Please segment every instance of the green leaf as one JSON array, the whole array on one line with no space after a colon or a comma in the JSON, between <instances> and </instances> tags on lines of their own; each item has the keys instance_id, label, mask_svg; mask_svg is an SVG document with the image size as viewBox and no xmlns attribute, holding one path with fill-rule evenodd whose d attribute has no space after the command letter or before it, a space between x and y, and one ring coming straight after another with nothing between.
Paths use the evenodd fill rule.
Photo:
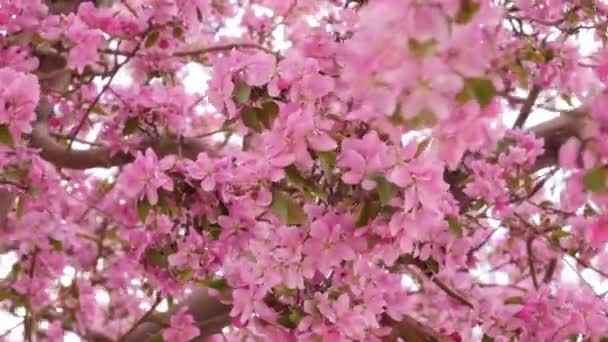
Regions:
<instances>
[{"instance_id":1,"label":"green leaf","mask_svg":"<svg viewBox=\"0 0 608 342\"><path fill-rule=\"evenodd\" d=\"M214 289L225 295L229 293L231 289L228 284L226 280L222 278L211 278L211 277L204 280L203 283L204 286Z\"/></svg>"},{"instance_id":2,"label":"green leaf","mask_svg":"<svg viewBox=\"0 0 608 342\"><path fill-rule=\"evenodd\" d=\"M145 197L137 201L137 207L139 219L140 219L142 223L145 223L149 213L151 206L147 199Z\"/></svg>"},{"instance_id":3,"label":"green leaf","mask_svg":"<svg viewBox=\"0 0 608 342\"><path fill-rule=\"evenodd\" d=\"M415 152L414 158L416 158L420 156L428 147L431 141L431 139L430 138L426 138L420 142L417 147L416 154Z\"/></svg>"},{"instance_id":4,"label":"green leaf","mask_svg":"<svg viewBox=\"0 0 608 342\"><path fill-rule=\"evenodd\" d=\"M107 114L102 107L98 104L91 108L91 112L95 113L102 116L106 116Z\"/></svg>"},{"instance_id":5,"label":"green leaf","mask_svg":"<svg viewBox=\"0 0 608 342\"><path fill-rule=\"evenodd\" d=\"M243 104L247 104L249 101L251 94L251 90L252 90L250 86L242 82L238 82L240 83L237 83L234 89L233 94L234 98L240 103Z\"/></svg>"},{"instance_id":6,"label":"green leaf","mask_svg":"<svg viewBox=\"0 0 608 342\"><path fill-rule=\"evenodd\" d=\"M305 213L298 203L291 198L285 193L281 191L275 190L273 192L272 207L276 215L287 225L299 225L305 222L307 217Z\"/></svg>"},{"instance_id":7,"label":"green leaf","mask_svg":"<svg viewBox=\"0 0 608 342\"><path fill-rule=\"evenodd\" d=\"M467 85L471 90L475 98L482 108L487 107L491 102L496 93L496 90L492 81L486 78L472 78L467 80Z\"/></svg>"},{"instance_id":8,"label":"green leaf","mask_svg":"<svg viewBox=\"0 0 608 342\"><path fill-rule=\"evenodd\" d=\"M448 224L450 231L454 234L459 238L463 236L463 232L462 227L460 223L455 217L451 216L450 215L447 219Z\"/></svg>"},{"instance_id":9,"label":"green leaf","mask_svg":"<svg viewBox=\"0 0 608 342\"><path fill-rule=\"evenodd\" d=\"M182 42L184 38L183 35L183 28L180 26L175 26L172 31L173 37L179 40L182 40Z\"/></svg>"},{"instance_id":10,"label":"green leaf","mask_svg":"<svg viewBox=\"0 0 608 342\"><path fill-rule=\"evenodd\" d=\"M393 112L390 117L390 121L394 124L400 126L406 123L406 121L403 117L403 115L401 111L401 106L402 105L398 104Z\"/></svg>"},{"instance_id":11,"label":"green leaf","mask_svg":"<svg viewBox=\"0 0 608 342\"><path fill-rule=\"evenodd\" d=\"M504 303L508 305L519 305L523 304L523 298L520 296L513 296L515 297L510 297L506 299L505 299Z\"/></svg>"},{"instance_id":12,"label":"green leaf","mask_svg":"<svg viewBox=\"0 0 608 342\"><path fill-rule=\"evenodd\" d=\"M498 144L496 152L499 156L501 153L508 152L511 147L516 146L517 142L515 139L511 138L503 138Z\"/></svg>"},{"instance_id":13,"label":"green leaf","mask_svg":"<svg viewBox=\"0 0 608 342\"><path fill-rule=\"evenodd\" d=\"M428 258L425 263L427 267L428 270L433 274L437 274L439 271L439 265L437 261L431 258Z\"/></svg>"},{"instance_id":14,"label":"green leaf","mask_svg":"<svg viewBox=\"0 0 608 342\"><path fill-rule=\"evenodd\" d=\"M458 24L466 24L471 21L480 8L480 4L472 0L460 0L460 7L459 11L454 20Z\"/></svg>"},{"instance_id":15,"label":"green leaf","mask_svg":"<svg viewBox=\"0 0 608 342\"><path fill-rule=\"evenodd\" d=\"M11 148L15 147L13 138L11 134L7 125L6 124L2 124L1 126L0 124L0 142L7 146Z\"/></svg>"},{"instance_id":16,"label":"green leaf","mask_svg":"<svg viewBox=\"0 0 608 342\"><path fill-rule=\"evenodd\" d=\"M135 133L139 127L139 122L138 118L134 117L133 117L126 120L123 130L123 135L129 135Z\"/></svg>"},{"instance_id":17,"label":"green leaf","mask_svg":"<svg viewBox=\"0 0 608 342\"><path fill-rule=\"evenodd\" d=\"M144 43L145 48L149 48L156 44L160 37L160 35L159 31L155 30L151 32L150 33L146 38L145 42Z\"/></svg>"},{"instance_id":18,"label":"green leaf","mask_svg":"<svg viewBox=\"0 0 608 342\"><path fill-rule=\"evenodd\" d=\"M0 290L0 302L7 299L11 298L14 294L12 290L8 289L4 289Z\"/></svg>"},{"instance_id":19,"label":"green leaf","mask_svg":"<svg viewBox=\"0 0 608 342\"><path fill-rule=\"evenodd\" d=\"M16 217L18 220L23 216L25 203L25 195L21 195L20 197L19 195L16 211Z\"/></svg>"},{"instance_id":20,"label":"green leaf","mask_svg":"<svg viewBox=\"0 0 608 342\"><path fill-rule=\"evenodd\" d=\"M356 219L356 227L362 227L366 225L376 217L380 211L381 207L380 203L376 201L369 201L369 200L362 203L359 208Z\"/></svg>"},{"instance_id":21,"label":"green leaf","mask_svg":"<svg viewBox=\"0 0 608 342\"><path fill-rule=\"evenodd\" d=\"M512 70L518 80L520 85L522 88L527 89L528 87L528 71L520 64L516 64L512 66Z\"/></svg>"},{"instance_id":22,"label":"green leaf","mask_svg":"<svg viewBox=\"0 0 608 342\"><path fill-rule=\"evenodd\" d=\"M54 250L59 251L59 252L63 250L63 245L62 241L56 239L50 238L49 237L49 242L51 246L52 246Z\"/></svg>"},{"instance_id":23,"label":"green leaf","mask_svg":"<svg viewBox=\"0 0 608 342\"><path fill-rule=\"evenodd\" d=\"M558 230L552 233L550 238L556 240L558 240L564 237L567 237L571 235L569 232L562 230Z\"/></svg>"},{"instance_id":24,"label":"green leaf","mask_svg":"<svg viewBox=\"0 0 608 342\"><path fill-rule=\"evenodd\" d=\"M408 126L413 129L420 129L434 126L438 122L437 118L434 113L430 111L425 109L423 110L411 119L404 121Z\"/></svg>"},{"instance_id":25,"label":"green leaf","mask_svg":"<svg viewBox=\"0 0 608 342\"><path fill-rule=\"evenodd\" d=\"M408 41L408 47L413 56L417 58L421 59L428 56L433 54L436 46L437 42L436 40L432 38L424 41L419 41L415 39L411 38Z\"/></svg>"},{"instance_id":26,"label":"green leaf","mask_svg":"<svg viewBox=\"0 0 608 342\"><path fill-rule=\"evenodd\" d=\"M384 176L380 174L376 174L369 177L376 182L376 190L378 194L380 201L383 205L387 205L390 201L398 192L397 186L387 180Z\"/></svg>"},{"instance_id":27,"label":"green leaf","mask_svg":"<svg viewBox=\"0 0 608 342\"><path fill-rule=\"evenodd\" d=\"M295 329L298 325L303 317L303 313L300 309L296 308L290 308L289 311L285 311L277 320L278 323L289 329Z\"/></svg>"},{"instance_id":28,"label":"green leaf","mask_svg":"<svg viewBox=\"0 0 608 342\"><path fill-rule=\"evenodd\" d=\"M163 251L159 249L153 248L152 249L148 249L145 254L145 259L147 263L157 266L161 268L165 268L169 265L167 257Z\"/></svg>"},{"instance_id":29,"label":"green leaf","mask_svg":"<svg viewBox=\"0 0 608 342\"><path fill-rule=\"evenodd\" d=\"M465 104L474 97L473 96L471 93L471 91L465 84L465 86L457 96L456 99L457 103L459 106L463 106Z\"/></svg>"},{"instance_id":30,"label":"green leaf","mask_svg":"<svg viewBox=\"0 0 608 342\"><path fill-rule=\"evenodd\" d=\"M258 133L262 132L262 127L255 108L249 106L245 106L242 110L241 112L241 116L242 120L246 127L247 127Z\"/></svg>"},{"instance_id":31,"label":"green leaf","mask_svg":"<svg viewBox=\"0 0 608 342\"><path fill-rule=\"evenodd\" d=\"M161 333L157 333L150 337L148 341L151 342L164 342L164 339ZM197 10L198 12L198 7Z\"/></svg>"},{"instance_id":32,"label":"green leaf","mask_svg":"<svg viewBox=\"0 0 608 342\"><path fill-rule=\"evenodd\" d=\"M279 106L273 101L268 101L270 102L265 102L262 106L261 110L258 111L258 116L261 123L268 129L270 129L274 120L278 115L279 111Z\"/></svg>"},{"instance_id":33,"label":"green leaf","mask_svg":"<svg viewBox=\"0 0 608 342\"><path fill-rule=\"evenodd\" d=\"M337 157L337 156L336 152L332 151L329 151L325 152L316 152L320 162L320 167L323 171L324 172L326 177L331 181L331 179L333 175L333 171L336 163Z\"/></svg>"},{"instance_id":34,"label":"green leaf","mask_svg":"<svg viewBox=\"0 0 608 342\"><path fill-rule=\"evenodd\" d=\"M252 146L252 142L253 134L251 133L249 133L244 136L242 141L243 151L247 151L251 150Z\"/></svg>"},{"instance_id":35,"label":"green leaf","mask_svg":"<svg viewBox=\"0 0 608 342\"><path fill-rule=\"evenodd\" d=\"M484 335L481 342L494 342L494 338L491 337L486 334L484 334Z\"/></svg>"},{"instance_id":36,"label":"green leaf","mask_svg":"<svg viewBox=\"0 0 608 342\"><path fill-rule=\"evenodd\" d=\"M583 183L586 190L593 192L602 192L606 190L606 186L607 170L603 167L596 167L591 169L587 172L583 178Z\"/></svg>"},{"instance_id":37,"label":"green leaf","mask_svg":"<svg viewBox=\"0 0 608 342\"><path fill-rule=\"evenodd\" d=\"M286 174L288 180L293 186L297 187L300 191L307 192L311 193L325 201L327 200L327 196L320 188L317 183L303 177L297 168L294 164L289 164L284 170Z\"/></svg>"}]
</instances>

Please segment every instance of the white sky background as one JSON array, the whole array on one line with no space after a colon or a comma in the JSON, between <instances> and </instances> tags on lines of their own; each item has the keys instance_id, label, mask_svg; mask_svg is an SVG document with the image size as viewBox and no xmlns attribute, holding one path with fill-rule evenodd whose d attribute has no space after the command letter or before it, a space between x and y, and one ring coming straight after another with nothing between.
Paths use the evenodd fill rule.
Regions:
<instances>
[{"instance_id":1,"label":"white sky background","mask_svg":"<svg viewBox=\"0 0 608 342\"><path fill-rule=\"evenodd\" d=\"M608 291L608 281L604 280L592 270L586 270L580 273L573 269L577 262L568 256L568 264L574 267L565 267L561 275L566 282L579 282L581 276L599 294ZM208 70L199 64L191 63L186 67L184 83L187 92L194 94L204 94L210 77ZM489 283L506 284L510 281L506 274L501 272L495 272L491 275L487 274L488 266L479 268L476 272L481 280ZM587 30L582 32L580 36L582 55L589 55L599 46L593 39L592 32ZM533 126L555 117L556 113L544 110L535 110L526 122L526 127ZM0 335L21 322L22 318L0 311ZM16 253L0 254L0 279L4 278L10 271L11 267L17 260ZM222 34L229 36L239 36L239 30L236 26L239 20L234 20ZM23 334L22 326L13 330L5 341L21 341ZM88 172L103 178L111 177L114 171L106 169L93 169ZM74 268L66 267L64 275L60 281L66 285L70 283L74 275ZM114 81L115 84L130 84L129 74L120 71ZM511 127L518 113L513 111L504 116L504 123ZM64 339L65 342L74 342L81 341L77 336L71 333L67 333ZM285 42L284 31L280 28L274 33L278 42ZM410 277L404 276L403 282L404 286L412 287L416 285ZM93 141L99 133L99 129L93 129L86 140ZM98 291L97 297L99 301L107 301L107 294L103 291ZM89 146L75 142L73 146L77 149L85 149ZM562 101L555 104L557 108L568 108L566 102ZM559 186L562 181L559 176L554 176L553 183ZM288 43L280 44L280 48L286 48ZM499 233L494 235L494 238L500 237ZM548 189L554 184L547 184ZM98 83L100 87L102 83L99 79ZM525 91L520 96L526 96ZM315 22L313 17L310 22ZM503 234L507 231L503 230Z\"/></svg>"}]
</instances>

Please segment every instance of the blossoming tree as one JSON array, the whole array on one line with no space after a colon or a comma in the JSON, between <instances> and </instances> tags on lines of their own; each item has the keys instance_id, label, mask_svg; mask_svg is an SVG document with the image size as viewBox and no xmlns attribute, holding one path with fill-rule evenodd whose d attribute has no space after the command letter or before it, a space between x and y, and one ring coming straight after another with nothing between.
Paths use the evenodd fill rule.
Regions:
<instances>
[{"instance_id":1,"label":"blossoming tree","mask_svg":"<svg viewBox=\"0 0 608 342\"><path fill-rule=\"evenodd\" d=\"M8 336L27 341L62 341L65 335L88 341L420 341L604 341L608 336L607 304L598 288L608 277L608 91L608 4L602 0L97 0L0 0L0 254L16 259L0 279L0 308L4 315L17 317L17 327L3 327Z\"/></svg>"}]
</instances>

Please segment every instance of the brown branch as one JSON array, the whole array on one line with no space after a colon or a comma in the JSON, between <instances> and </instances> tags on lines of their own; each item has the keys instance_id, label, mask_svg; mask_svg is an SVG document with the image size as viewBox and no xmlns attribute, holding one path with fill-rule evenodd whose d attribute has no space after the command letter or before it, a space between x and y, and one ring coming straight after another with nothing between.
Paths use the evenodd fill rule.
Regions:
<instances>
[{"instance_id":1,"label":"brown branch","mask_svg":"<svg viewBox=\"0 0 608 342\"><path fill-rule=\"evenodd\" d=\"M384 317L383 322L385 324L393 327L392 332L385 341L397 341L401 339L408 342L447 342L451 340L448 337L438 333L432 328L424 324L408 315L405 315L400 321L396 321L387 316Z\"/></svg>"},{"instance_id":2,"label":"brown branch","mask_svg":"<svg viewBox=\"0 0 608 342\"><path fill-rule=\"evenodd\" d=\"M527 252L527 258L530 271L530 273L535 289L539 289L539 284L535 267L533 257L534 259L534 256L532 246L534 240L534 236L532 236L527 240L526 244Z\"/></svg>"},{"instance_id":3,"label":"brown branch","mask_svg":"<svg viewBox=\"0 0 608 342\"><path fill-rule=\"evenodd\" d=\"M71 150L54 139L48 129L47 120L52 112L52 107L46 100L41 99L37 109L38 119L34 126L30 141L32 147L39 148L41 157L57 167L80 170L101 167L106 168L123 165L132 161L133 157L127 153L113 153L109 148L103 147L92 148L85 150ZM178 154L189 159L195 159L200 152L214 153L212 149L200 139L190 138L179 139L178 137L164 136L158 138L146 138L137 149L144 150L150 146L160 157L172 154Z\"/></svg>"},{"instance_id":4,"label":"brown branch","mask_svg":"<svg viewBox=\"0 0 608 342\"><path fill-rule=\"evenodd\" d=\"M136 321L134 323L129 330L126 331L118 340L119 342L122 341L134 331L152 315L162 300L162 297L159 292L156 297L155 301L151 307Z\"/></svg>"},{"instance_id":5,"label":"brown branch","mask_svg":"<svg viewBox=\"0 0 608 342\"><path fill-rule=\"evenodd\" d=\"M567 112L563 112L560 116L535 126L529 129L538 137L544 139L544 147L545 151L543 155L538 158L535 164L530 171L533 172L551 166L556 165L560 147L571 137L583 137L585 107Z\"/></svg>"},{"instance_id":6,"label":"brown branch","mask_svg":"<svg viewBox=\"0 0 608 342\"><path fill-rule=\"evenodd\" d=\"M216 52L229 51L235 49L255 49L263 51L269 54L276 55L276 52L269 49L260 45L252 43L229 43L231 44L218 45L195 49L178 51L173 54L174 57L184 57L200 55L202 54Z\"/></svg>"},{"instance_id":7,"label":"brown branch","mask_svg":"<svg viewBox=\"0 0 608 342\"><path fill-rule=\"evenodd\" d=\"M231 307L221 303L219 299L208 294L206 288L202 288L197 290L189 297L181 303L170 310L167 315L171 315L177 311L183 306L187 306L188 310L196 322L201 334L197 339L201 340L214 334L220 333L222 329L230 324L230 319L229 314ZM131 332L125 336L122 342L135 342L146 341L151 337L155 335L163 328L163 324L152 319L148 319Z\"/></svg>"},{"instance_id":8,"label":"brown branch","mask_svg":"<svg viewBox=\"0 0 608 342\"><path fill-rule=\"evenodd\" d=\"M6 220L9 212L11 211L15 201L16 196L14 192L8 189L0 188L0 230L5 229Z\"/></svg>"},{"instance_id":9,"label":"brown branch","mask_svg":"<svg viewBox=\"0 0 608 342\"><path fill-rule=\"evenodd\" d=\"M522 128L527 120L538 97L542 89L539 85L534 85L530 91L528 96L523 103L518 116L514 124L514 128Z\"/></svg>"}]
</instances>

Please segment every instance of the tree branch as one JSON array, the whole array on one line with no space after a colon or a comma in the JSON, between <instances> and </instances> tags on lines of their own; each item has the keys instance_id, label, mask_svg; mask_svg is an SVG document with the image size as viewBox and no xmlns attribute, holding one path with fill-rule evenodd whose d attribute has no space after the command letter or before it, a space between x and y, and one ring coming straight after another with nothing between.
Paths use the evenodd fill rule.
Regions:
<instances>
[{"instance_id":1,"label":"tree branch","mask_svg":"<svg viewBox=\"0 0 608 342\"><path fill-rule=\"evenodd\" d=\"M560 116L535 126L529 129L538 137L544 139L544 146L545 152L537 160L535 164L530 171L534 172L544 168L552 166L557 164L559 152L562 145L571 137L582 137L584 126L584 118L585 108L579 108L579 109L567 112L563 112Z\"/></svg>"},{"instance_id":2,"label":"tree branch","mask_svg":"<svg viewBox=\"0 0 608 342\"><path fill-rule=\"evenodd\" d=\"M7 189L0 188L0 230L4 229L4 228L8 214L11 210L13 206L15 199L16 195L11 191Z\"/></svg>"},{"instance_id":3,"label":"tree branch","mask_svg":"<svg viewBox=\"0 0 608 342\"><path fill-rule=\"evenodd\" d=\"M107 147L98 147L85 150L71 150L54 139L48 128L47 122L52 112L52 107L48 101L41 99L37 109L38 119L34 126L31 136L31 146L41 149L40 156L57 167L62 168L81 170L99 167L106 168L123 165L132 161L133 157L127 153L114 153ZM159 138L146 138L137 149L144 150L150 146L160 157L172 154L177 154L192 160L196 159L199 153L204 152L213 154L213 150L201 140L193 138L185 138L181 139L165 135Z\"/></svg>"},{"instance_id":4,"label":"tree branch","mask_svg":"<svg viewBox=\"0 0 608 342\"><path fill-rule=\"evenodd\" d=\"M218 298L209 295L206 288L202 288L195 291L192 295L169 311L167 315L171 315L184 306L188 306L188 312L196 320L201 335L196 339L201 341L214 334L218 333L231 322L229 314L231 307L220 302ZM152 320L146 320L130 333L125 336L122 342L137 342L146 341L152 336L156 335L163 327L163 323Z\"/></svg>"},{"instance_id":5,"label":"tree branch","mask_svg":"<svg viewBox=\"0 0 608 342\"><path fill-rule=\"evenodd\" d=\"M528 96L523 103L518 116L514 124L514 128L522 128L527 120L538 97L542 89L539 85L534 85L530 91Z\"/></svg>"}]
</instances>

